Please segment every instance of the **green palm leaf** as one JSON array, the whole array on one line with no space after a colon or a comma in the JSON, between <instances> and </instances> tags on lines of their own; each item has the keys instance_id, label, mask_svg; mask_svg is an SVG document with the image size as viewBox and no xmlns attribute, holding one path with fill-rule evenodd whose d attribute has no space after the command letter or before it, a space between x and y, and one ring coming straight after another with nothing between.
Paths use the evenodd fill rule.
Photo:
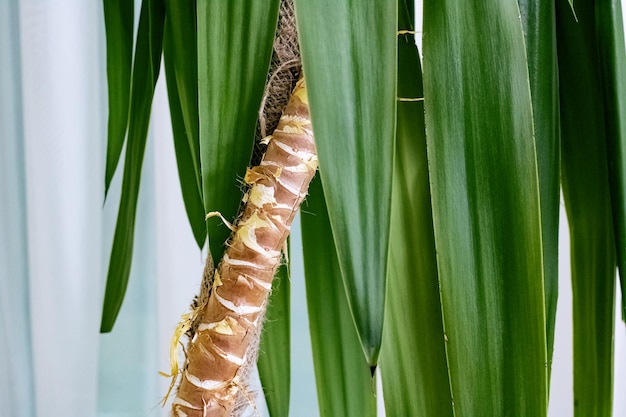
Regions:
<instances>
[{"instance_id":1,"label":"green palm leaf","mask_svg":"<svg viewBox=\"0 0 626 417\"><path fill-rule=\"evenodd\" d=\"M184 125L190 152L193 157L191 161L194 170L198 191L202 193L199 146L198 82L197 37L196 21L197 23L196 1L187 1L165 0L167 22L165 34L166 46L163 54L170 55L171 71L175 76L176 86L179 95Z\"/></svg>"},{"instance_id":2,"label":"green palm leaf","mask_svg":"<svg viewBox=\"0 0 626 417\"><path fill-rule=\"evenodd\" d=\"M381 368L386 412L388 416L437 417L452 417L453 413L445 350L430 199L424 118L424 101L399 101L397 112L396 150L394 170L387 302L381 354ZM398 95L401 99L413 99L423 97L420 62L413 36L408 34L398 37ZM399 1L399 30L412 30L403 1Z\"/></svg>"},{"instance_id":3,"label":"green palm leaf","mask_svg":"<svg viewBox=\"0 0 626 417\"><path fill-rule=\"evenodd\" d=\"M182 84L194 82L187 77L179 77L176 63L177 59L175 53L176 48L174 40L176 36L171 26L178 23L172 21L168 16L165 26L163 51L170 115L172 124L174 144L182 195L186 211L194 237L198 246L202 248L206 239L206 232L204 210L201 191L199 184L199 162L197 128L198 121L197 108L197 95L196 100L195 115L185 118L181 102L185 100L185 97L178 88L177 79L183 78ZM194 125L193 120L195 120L195 138L192 129L186 128L185 119L190 119L190 124ZM190 22L193 26L196 18ZM197 77L195 88L197 92ZM195 149L191 145L195 143Z\"/></svg>"},{"instance_id":4,"label":"green palm leaf","mask_svg":"<svg viewBox=\"0 0 626 417\"><path fill-rule=\"evenodd\" d=\"M316 177L311 183L306 208L301 215L305 275L308 312L320 415L325 417L347 416L376 417L375 385L368 364L362 354L361 346L348 305L333 237L320 178Z\"/></svg>"},{"instance_id":5,"label":"green palm leaf","mask_svg":"<svg viewBox=\"0 0 626 417\"><path fill-rule=\"evenodd\" d=\"M396 2L348 0L295 1L295 5L302 53L303 65L309 87L309 100L320 164L320 173L326 192L328 208L349 303L368 364L375 367L380 347L384 312L385 282L389 236L390 207L394 141L396 57Z\"/></svg>"},{"instance_id":6,"label":"green palm leaf","mask_svg":"<svg viewBox=\"0 0 626 417\"><path fill-rule=\"evenodd\" d=\"M107 151L105 179L105 196L108 191L110 184L118 163L125 139L129 112L132 65L134 10L134 2L125 0L103 0L103 7L105 23L107 60L108 111L109 115L108 126Z\"/></svg>"},{"instance_id":7,"label":"green palm leaf","mask_svg":"<svg viewBox=\"0 0 626 417\"><path fill-rule=\"evenodd\" d=\"M560 190L560 139L558 73L556 50L556 34L555 7L553 2L540 0L518 0L520 8L526 44L530 81L539 182L541 215L546 316L546 329L549 370L551 369L558 290L558 237Z\"/></svg>"},{"instance_id":8,"label":"green palm leaf","mask_svg":"<svg viewBox=\"0 0 626 417\"><path fill-rule=\"evenodd\" d=\"M228 221L233 221L237 213L242 194L240 182L243 178L252 153L257 118L269 67L278 13L279 0L263 2L252 0L198 0L198 33L200 144L203 195L206 212L220 212ZM230 230L215 218L210 218L207 222L210 251L216 263L221 259Z\"/></svg>"},{"instance_id":9,"label":"green palm leaf","mask_svg":"<svg viewBox=\"0 0 626 417\"><path fill-rule=\"evenodd\" d=\"M289 412L290 380L290 299L290 287L289 266L286 262L280 266L274 279L266 313L266 317L263 327L260 343L258 363L257 363L260 379L264 392L268 409L271 417L287 417Z\"/></svg>"},{"instance_id":10,"label":"green palm leaf","mask_svg":"<svg viewBox=\"0 0 626 417\"><path fill-rule=\"evenodd\" d=\"M135 219L141 174L141 170L147 137L150 113L154 90L160 69L165 11L161 0L143 0L138 30L131 95L128 138L125 160L120 204L109 265L106 286L101 327L101 332L110 332L121 307L128 281L131 266Z\"/></svg>"},{"instance_id":11,"label":"green palm leaf","mask_svg":"<svg viewBox=\"0 0 626 417\"><path fill-rule=\"evenodd\" d=\"M575 416L610 416L612 405L612 378L615 266L615 248L608 175L605 118L602 79L598 58L594 11L594 0L576 1L577 21L564 0L557 3L557 30L561 107L562 149L562 186L570 229L574 330L574 398Z\"/></svg>"},{"instance_id":12,"label":"green palm leaf","mask_svg":"<svg viewBox=\"0 0 626 417\"><path fill-rule=\"evenodd\" d=\"M609 161L609 175L615 232L618 264L620 272L620 278L622 298L622 318L626 320L626 145L626 57L622 16L621 0L600 0L595 2L596 28L599 55L602 75L605 110L605 121L607 132L607 142Z\"/></svg>"},{"instance_id":13,"label":"green palm leaf","mask_svg":"<svg viewBox=\"0 0 626 417\"><path fill-rule=\"evenodd\" d=\"M449 0L425 0L424 5L424 78L427 139L435 237L451 388L456 416L545 416L547 412L547 366L539 186L534 139L531 100L524 39L516 0L495 0L479 2L461 2Z\"/></svg>"}]
</instances>

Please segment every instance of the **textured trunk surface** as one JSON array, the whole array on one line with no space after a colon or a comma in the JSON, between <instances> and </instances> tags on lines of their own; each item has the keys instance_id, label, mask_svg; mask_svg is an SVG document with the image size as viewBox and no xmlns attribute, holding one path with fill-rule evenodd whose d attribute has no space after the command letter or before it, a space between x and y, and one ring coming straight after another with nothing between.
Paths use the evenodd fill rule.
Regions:
<instances>
[{"instance_id":1,"label":"textured trunk surface","mask_svg":"<svg viewBox=\"0 0 626 417\"><path fill-rule=\"evenodd\" d=\"M266 303L274 274L281 261L281 250L289 233L291 222L307 193L308 186L317 169L317 158L310 120L305 85L302 79L297 85L274 133L263 140L269 145L260 165L247 170L245 181L252 186L244 197L245 207L233 233L233 237L216 273L207 307L190 345L177 394L171 406L174 417L201 417L230 416L238 396L246 392L247 365L255 354Z\"/></svg>"}]
</instances>

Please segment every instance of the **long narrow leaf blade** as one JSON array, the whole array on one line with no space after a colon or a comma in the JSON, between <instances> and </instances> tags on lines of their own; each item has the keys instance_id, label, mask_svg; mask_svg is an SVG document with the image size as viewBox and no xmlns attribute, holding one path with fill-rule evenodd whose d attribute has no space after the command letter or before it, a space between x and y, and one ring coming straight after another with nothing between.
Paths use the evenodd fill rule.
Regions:
<instances>
[{"instance_id":1,"label":"long narrow leaf blade","mask_svg":"<svg viewBox=\"0 0 626 417\"><path fill-rule=\"evenodd\" d=\"M626 320L626 57L622 16L621 0L600 0L595 2L597 42L603 78L603 86L609 162L611 194L616 241L618 265L619 267L622 298L622 318Z\"/></svg>"},{"instance_id":2,"label":"long narrow leaf blade","mask_svg":"<svg viewBox=\"0 0 626 417\"><path fill-rule=\"evenodd\" d=\"M371 377L369 366L364 357L347 301L327 210L321 181L317 176L310 184L306 210L301 212L302 235L308 312L320 415L324 417L349 416L376 417L375 386Z\"/></svg>"},{"instance_id":3,"label":"long narrow leaf blade","mask_svg":"<svg viewBox=\"0 0 626 417\"><path fill-rule=\"evenodd\" d=\"M558 233L560 202L560 136L559 113L558 70L557 64L555 6L552 1L536 0L518 0L520 8L526 43L532 102L539 182L541 215L546 316L546 329L549 370L551 369L558 290Z\"/></svg>"},{"instance_id":4,"label":"long narrow leaf blade","mask_svg":"<svg viewBox=\"0 0 626 417\"><path fill-rule=\"evenodd\" d=\"M430 199L424 118L424 103L417 101L399 101L397 110L396 155L394 170L387 302L381 354L381 366L386 414L392 416L431 417L452 417L453 413L446 358ZM401 100L423 97L421 70L417 49L412 35L405 35L398 38L398 95ZM410 25L399 25L399 30L411 30ZM400 15L409 15L400 9Z\"/></svg>"},{"instance_id":5,"label":"long narrow leaf blade","mask_svg":"<svg viewBox=\"0 0 626 417\"><path fill-rule=\"evenodd\" d=\"M274 279L261 337L258 361L257 363L260 379L265 396L268 409L271 417L287 417L289 413L290 381L290 283L288 264L282 264L279 269Z\"/></svg>"},{"instance_id":6,"label":"long narrow leaf blade","mask_svg":"<svg viewBox=\"0 0 626 417\"><path fill-rule=\"evenodd\" d=\"M516 0L494 0L478 2L459 2L455 0L425 0L424 5L424 79L427 145L431 186L435 237L451 387L456 416L545 416L547 412L547 367L540 209L530 90L523 34Z\"/></svg>"},{"instance_id":7,"label":"long narrow leaf blade","mask_svg":"<svg viewBox=\"0 0 626 417\"><path fill-rule=\"evenodd\" d=\"M308 80L310 106L320 164L320 172L326 192L328 208L348 298L366 358L371 366L375 366L380 347L384 312L385 282L388 246L395 115L396 37L396 2L373 1L364 5L361 0L330 0L312 1L295 0L304 71Z\"/></svg>"},{"instance_id":8,"label":"long narrow leaf blade","mask_svg":"<svg viewBox=\"0 0 626 417\"><path fill-rule=\"evenodd\" d=\"M198 180L199 174L197 147L197 136L194 139L192 131L186 127L181 103L184 98L177 86L177 71L175 62L176 58L174 52L175 46L171 27L172 21L167 19L165 24L163 49L166 80L167 84L169 107L173 133L174 146L182 195L187 215L196 242L201 249L206 239L206 232L203 202ZM197 135L197 111L195 117L196 131ZM196 149L192 148L191 143L196 143Z\"/></svg>"},{"instance_id":9,"label":"long narrow leaf blade","mask_svg":"<svg viewBox=\"0 0 626 417\"><path fill-rule=\"evenodd\" d=\"M613 335L615 275L615 248L608 176L605 119L601 75L598 62L593 0L576 1L577 20L573 17L565 0L558 0L557 5L557 32L560 86L562 145L562 188L570 229L570 244L572 276L574 352L574 416L611 416L612 396Z\"/></svg>"},{"instance_id":10,"label":"long narrow leaf blade","mask_svg":"<svg viewBox=\"0 0 626 417\"><path fill-rule=\"evenodd\" d=\"M237 213L241 196L240 182L243 178L252 153L254 142L255 128L269 66L278 13L279 0L272 0L264 2L253 0L198 0L198 35L200 143L203 195L206 213L219 211L225 219L233 221ZM230 230L215 218L209 218L207 224L210 251L216 263L221 259Z\"/></svg>"},{"instance_id":11,"label":"long narrow leaf blade","mask_svg":"<svg viewBox=\"0 0 626 417\"><path fill-rule=\"evenodd\" d=\"M196 1L189 1L165 0L167 23L164 34L165 40L164 51L165 57L170 62L171 72L175 74L176 85L180 99L180 106L184 124L187 134L188 146L193 157L192 166L196 174L196 184L200 194L202 193L201 180L199 141L198 79L197 38L196 21L197 23Z\"/></svg>"},{"instance_id":12,"label":"long narrow leaf blade","mask_svg":"<svg viewBox=\"0 0 626 417\"><path fill-rule=\"evenodd\" d=\"M131 94L128 140L126 152L120 204L107 277L101 326L101 332L110 332L121 307L128 281L131 265L136 211L143 159L147 137L151 107L154 91L160 68L162 47L163 29L165 12L161 0L144 0L141 9L133 74L133 84Z\"/></svg>"},{"instance_id":13,"label":"long narrow leaf blade","mask_svg":"<svg viewBox=\"0 0 626 417\"><path fill-rule=\"evenodd\" d=\"M108 109L109 115L108 126L107 153L105 173L105 195L106 195L118 163L123 146L127 127L130 98L133 40L134 2L126 0L103 0L103 9L105 22L107 62Z\"/></svg>"}]
</instances>

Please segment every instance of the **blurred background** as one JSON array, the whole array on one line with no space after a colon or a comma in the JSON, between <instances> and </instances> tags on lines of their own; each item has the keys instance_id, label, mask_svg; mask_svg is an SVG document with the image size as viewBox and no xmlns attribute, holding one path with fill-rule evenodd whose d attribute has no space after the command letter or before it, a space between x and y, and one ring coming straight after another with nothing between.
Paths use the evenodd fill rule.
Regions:
<instances>
[{"instance_id":1,"label":"blurred background","mask_svg":"<svg viewBox=\"0 0 626 417\"><path fill-rule=\"evenodd\" d=\"M155 97L140 194L134 255L128 293L113 332L100 335L99 328L105 276L117 210L121 175L118 171L104 205L104 173L107 109L103 16L101 1L57 0L0 0L0 417L132 417L169 415L158 405L170 381L158 375L158 371L169 371L168 348L173 329L199 288L205 255L198 250L186 218L178 183L164 80L160 80ZM318 415L307 322L299 228L296 218L292 243L292 378L291 415L305 417ZM562 210L560 262L561 277L550 403L550 417L565 417L573 415L572 393L571 292L569 281L569 248L565 214ZM626 416L626 346L624 322L616 315L614 416ZM259 414L265 415L259 385Z\"/></svg>"}]
</instances>

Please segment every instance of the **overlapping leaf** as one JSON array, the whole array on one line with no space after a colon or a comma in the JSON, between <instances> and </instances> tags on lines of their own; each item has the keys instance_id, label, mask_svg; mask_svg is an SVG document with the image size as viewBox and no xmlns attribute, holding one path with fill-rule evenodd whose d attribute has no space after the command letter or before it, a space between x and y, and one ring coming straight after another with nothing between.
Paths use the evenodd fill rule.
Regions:
<instances>
[{"instance_id":1,"label":"overlapping leaf","mask_svg":"<svg viewBox=\"0 0 626 417\"><path fill-rule=\"evenodd\" d=\"M425 0L424 5L424 76L426 127L435 237L451 388L456 416L508 415L513 416L545 416L547 412L547 371L540 205L529 79L523 34L516 0L494 0L478 2L460 2L453 0Z\"/></svg>"},{"instance_id":2,"label":"overlapping leaf","mask_svg":"<svg viewBox=\"0 0 626 417\"><path fill-rule=\"evenodd\" d=\"M233 221L237 213L241 196L240 182L244 177L246 168L250 160L254 143L255 128L269 66L277 20L279 0L272 0L263 2L254 0L198 0L198 37L200 137L200 147L203 194L206 213L217 211L229 221ZM207 224L210 251L216 263L221 259L230 230L216 218L209 218Z\"/></svg>"},{"instance_id":3,"label":"overlapping leaf","mask_svg":"<svg viewBox=\"0 0 626 417\"><path fill-rule=\"evenodd\" d=\"M198 107L196 32L196 7L194 1L178 1L166 0L167 13L164 34L164 60L170 111L181 190L188 218L197 244L201 249L206 239L206 229L200 177L200 167L198 127L199 122Z\"/></svg>"},{"instance_id":4,"label":"overlapping leaf","mask_svg":"<svg viewBox=\"0 0 626 417\"><path fill-rule=\"evenodd\" d=\"M108 123L107 152L105 178L105 196L118 163L125 139L129 112L133 47L134 2L125 0L103 0L103 7L105 23L107 60L108 111L109 117Z\"/></svg>"},{"instance_id":5,"label":"overlapping leaf","mask_svg":"<svg viewBox=\"0 0 626 417\"><path fill-rule=\"evenodd\" d=\"M310 184L306 210L301 215L304 261L308 312L320 415L324 417L349 416L372 417L376 415L375 385L370 373L370 369L364 357L347 301L325 201L321 181L317 176Z\"/></svg>"},{"instance_id":6,"label":"overlapping leaf","mask_svg":"<svg viewBox=\"0 0 626 417\"><path fill-rule=\"evenodd\" d=\"M282 264L279 269L273 281L271 294L269 300L260 342L259 355L257 364L261 383L264 391L267 406L271 417L287 417L289 413L290 379L290 289L289 264Z\"/></svg>"},{"instance_id":7,"label":"overlapping leaf","mask_svg":"<svg viewBox=\"0 0 626 417\"><path fill-rule=\"evenodd\" d=\"M165 11L161 0L143 0L138 29L136 51L134 60L128 134L120 204L107 277L101 328L101 332L110 332L121 307L128 281L131 266L135 219L141 172L154 90L160 69Z\"/></svg>"},{"instance_id":8,"label":"overlapping leaf","mask_svg":"<svg viewBox=\"0 0 626 417\"><path fill-rule=\"evenodd\" d=\"M605 117L602 80L598 56L593 0L576 1L576 20L564 0L558 0L557 5L557 31L561 112L562 146L562 188L569 222L571 247L574 332L574 412L576 417L597 416L610 416L612 404L612 376L615 269L615 248L608 177Z\"/></svg>"},{"instance_id":9,"label":"overlapping leaf","mask_svg":"<svg viewBox=\"0 0 626 417\"><path fill-rule=\"evenodd\" d=\"M602 74L603 93L605 106L605 120L609 161L609 178L611 189L611 200L613 211L618 264L619 268L622 298L622 318L626 320L626 58L621 0L600 0L595 2L595 24L596 28L598 52Z\"/></svg>"},{"instance_id":10,"label":"overlapping leaf","mask_svg":"<svg viewBox=\"0 0 626 417\"><path fill-rule=\"evenodd\" d=\"M551 369L558 290L558 237L560 190L560 137L559 114L558 73L556 50L556 35L555 6L552 1L534 0L518 0L520 8L526 44L530 81L539 182L542 232L545 299L546 311L546 329L548 362Z\"/></svg>"},{"instance_id":11,"label":"overlapping leaf","mask_svg":"<svg viewBox=\"0 0 626 417\"><path fill-rule=\"evenodd\" d=\"M387 301L381 358L385 408L388 416L437 417L452 417L453 413L445 350L429 188L423 101L403 101L423 98L421 70L417 49L412 35L406 34L398 37L398 93L399 99L397 112L396 155L394 170ZM399 30L412 30L402 0L399 5Z\"/></svg>"},{"instance_id":12,"label":"overlapping leaf","mask_svg":"<svg viewBox=\"0 0 626 417\"><path fill-rule=\"evenodd\" d=\"M348 298L365 355L371 366L375 366L380 347L384 312L385 280L388 246L395 115L396 39L396 2L344 0L299 1L295 2L304 70L309 87L309 99L320 164L320 172L326 193L328 208Z\"/></svg>"}]
</instances>

